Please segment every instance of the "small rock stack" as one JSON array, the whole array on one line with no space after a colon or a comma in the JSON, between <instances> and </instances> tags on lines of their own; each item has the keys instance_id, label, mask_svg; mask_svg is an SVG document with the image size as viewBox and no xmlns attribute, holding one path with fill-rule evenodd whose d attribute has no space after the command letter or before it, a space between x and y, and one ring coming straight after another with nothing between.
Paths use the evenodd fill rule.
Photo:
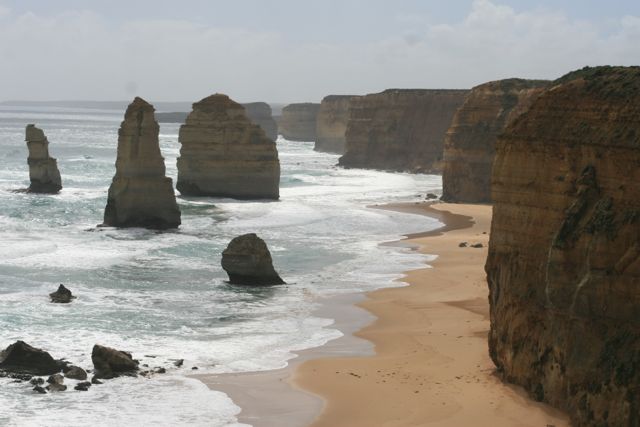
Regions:
<instances>
[{"instance_id":1,"label":"small rock stack","mask_svg":"<svg viewBox=\"0 0 640 427\"><path fill-rule=\"evenodd\" d=\"M60 173L57 166L57 162L55 158L50 157L48 150L49 143L43 131L32 124L27 124L25 132L25 138L29 153L28 160L30 180L30 185L27 192L56 194L62 189Z\"/></svg>"}]
</instances>

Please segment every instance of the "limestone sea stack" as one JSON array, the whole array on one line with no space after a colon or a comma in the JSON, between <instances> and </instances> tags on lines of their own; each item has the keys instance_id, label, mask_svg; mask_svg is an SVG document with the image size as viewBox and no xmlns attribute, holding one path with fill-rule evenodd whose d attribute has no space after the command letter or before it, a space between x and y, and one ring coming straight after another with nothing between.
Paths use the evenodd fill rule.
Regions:
<instances>
[{"instance_id":1,"label":"limestone sea stack","mask_svg":"<svg viewBox=\"0 0 640 427\"><path fill-rule=\"evenodd\" d=\"M391 89L380 93L372 94L352 99L349 110L349 119L347 127L345 153L339 160L340 165L346 167L430 173L440 173L443 154L444 138L456 111L463 103L468 91L462 90Z\"/></svg>"},{"instance_id":2,"label":"limestone sea stack","mask_svg":"<svg viewBox=\"0 0 640 427\"><path fill-rule=\"evenodd\" d=\"M60 173L57 166L57 162L55 158L50 157L48 149L49 142L42 130L38 128L33 124L27 124L25 132L25 138L29 152L28 159L30 182L28 192L53 194L57 193L62 189Z\"/></svg>"},{"instance_id":3,"label":"limestone sea stack","mask_svg":"<svg viewBox=\"0 0 640 427\"><path fill-rule=\"evenodd\" d=\"M273 266L271 255L265 242L254 233L250 233L236 237L232 240L222 254L222 266L229 276L229 282L233 284L246 285L276 285L285 283L276 272Z\"/></svg>"},{"instance_id":4,"label":"limestone sea stack","mask_svg":"<svg viewBox=\"0 0 640 427\"><path fill-rule=\"evenodd\" d=\"M193 104L193 109L180 129L179 138L181 145L180 156L177 161L178 173L177 188L183 195L192 196L230 197L240 199L279 199L280 166L275 142L267 137L260 127L249 120L243 107L224 94L215 94Z\"/></svg>"},{"instance_id":5,"label":"limestone sea stack","mask_svg":"<svg viewBox=\"0 0 640 427\"><path fill-rule=\"evenodd\" d=\"M497 141L492 183L493 219L486 269L490 293L490 355L504 379L522 386L537 399L567 410L575 426L631 426L640 424L640 67L598 67L583 69L563 77L534 101L528 110L513 121Z\"/></svg>"},{"instance_id":6,"label":"limestone sea stack","mask_svg":"<svg viewBox=\"0 0 640 427\"><path fill-rule=\"evenodd\" d=\"M105 211L103 225L119 227L141 227L155 229L168 229L177 227L181 224L180 213L176 200L171 178L166 177L164 159L161 154L158 140L159 126L154 116L154 107L137 96L127 109L119 130L116 166L116 173L109 188L107 205Z\"/></svg>"},{"instance_id":7,"label":"limestone sea stack","mask_svg":"<svg viewBox=\"0 0 640 427\"><path fill-rule=\"evenodd\" d=\"M261 127L269 139L276 141L278 136L278 127L272 115L271 107L266 102L255 102L251 103L245 103L241 104L245 109L247 117L255 124Z\"/></svg>"},{"instance_id":8,"label":"limestone sea stack","mask_svg":"<svg viewBox=\"0 0 640 427\"><path fill-rule=\"evenodd\" d=\"M330 95L322 99L317 116L316 123L316 137L314 149L316 151L343 154L345 149L345 136L349 115L349 108L353 95Z\"/></svg>"},{"instance_id":9,"label":"limestone sea stack","mask_svg":"<svg viewBox=\"0 0 640 427\"><path fill-rule=\"evenodd\" d=\"M491 201L491 173L495 150L495 142L497 137L512 120L526 110L531 103L541 94L550 82L538 80L507 79L483 84L473 88L464 103L456 113L451 126L446 134L444 148L443 193L443 200L450 202L475 203L487 203Z\"/></svg>"},{"instance_id":10,"label":"limestone sea stack","mask_svg":"<svg viewBox=\"0 0 640 427\"><path fill-rule=\"evenodd\" d=\"M320 108L320 104L314 103L295 103L285 106L282 110L282 114L278 124L279 127L278 132L286 139L292 141L316 141L316 121L318 112Z\"/></svg>"}]
</instances>

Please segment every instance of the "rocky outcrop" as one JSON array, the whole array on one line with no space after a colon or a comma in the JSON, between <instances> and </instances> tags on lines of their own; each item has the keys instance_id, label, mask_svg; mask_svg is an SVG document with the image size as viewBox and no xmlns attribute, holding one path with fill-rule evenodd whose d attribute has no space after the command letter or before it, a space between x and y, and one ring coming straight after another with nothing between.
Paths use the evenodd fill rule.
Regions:
<instances>
[{"instance_id":1,"label":"rocky outcrop","mask_svg":"<svg viewBox=\"0 0 640 427\"><path fill-rule=\"evenodd\" d=\"M65 285L60 284L58 289L54 292L49 294L50 298L51 298L51 302L56 303L69 303L76 298L69 289L64 286Z\"/></svg>"},{"instance_id":2,"label":"rocky outcrop","mask_svg":"<svg viewBox=\"0 0 640 427\"><path fill-rule=\"evenodd\" d=\"M55 158L50 157L48 149L49 142L41 129L37 128L33 123L26 126L25 137L29 153L28 158L30 185L27 191L35 193L46 193L53 194L57 193L62 189L60 173L57 166L57 162Z\"/></svg>"},{"instance_id":3,"label":"rocky outcrop","mask_svg":"<svg viewBox=\"0 0 640 427\"><path fill-rule=\"evenodd\" d=\"M225 95L215 94L193 104L193 110L180 130L179 140L182 145L177 163L178 169L177 189L185 196L203 196L226 197L241 199L279 199L280 166L276 144L266 136L263 130L249 120L243 107Z\"/></svg>"},{"instance_id":4,"label":"rocky outcrop","mask_svg":"<svg viewBox=\"0 0 640 427\"><path fill-rule=\"evenodd\" d=\"M346 135L346 151L339 161L340 165L346 167L430 173L440 173L443 154L444 138L456 111L463 103L468 90L389 89L381 93L371 94L353 99L351 103Z\"/></svg>"},{"instance_id":5,"label":"rocky outcrop","mask_svg":"<svg viewBox=\"0 0 640 427\"><path fill-rule=\"evenodd\" d=\"M444 147L443 200L450 202L475 203L491 202L491 173L495 152L495 144L497 137L512 120L524 112L549 83L548 81L515 79L508 79L483 84L472 89L464 103L456 113L451 126L446 134Z\"/></svg>"},{"instance_id":6,"label":"rocky outcrop","mask_svg":"<svg viewBox=\"0 0 640 427\"><path fill-rule=\"evenodd\" d=\"M241 104L245 109L247 117L255 124L257 124L265 133L267 137L273 141L276 141L278 136L278 129L277 124L272 115L271 107L266 102L254 102L252 103L247 103Z\"/></svg>"},{"instance_id":7,"label":"rocky outcrop","mask_svg":"<svg viewBox=\"0 0 640 427\"><path fill-rule=\"evenodd\" d=\"M316 121L318 112L320 108L320 104L314 103L295 103L285 106L282 110L282 114L278 123L278 132L286 139L292 141L316 141Z\"/></svg>"},{"instance_id":8,"label":"rocky outcrop","mask_svg":"<svg viewBox=\"0 0 640 427\"><path fill-rule=\"evenodd\" d=\"M351 100L356 96L350 95L331 95L324 98L321 103L317 116L316 125L316 137L314 149L316 151L343 154L345 150L345 136L349 115L349 107Z\"/></svg>"},{"instance_id":9,"label":"rocky outcrop","mask_svg":"<svg viewBox=\"0 0 640 427\"><path fill-rule=\"evenodd\" d=\"M567 410L576 426L640 426L640 222L640 67L599 67L580 70L563 78L533 102L528 111L514 120L497 141L492 183L494 214L486 269L490 292L490 354L504 380L522 385L537 399Z\"/></svg>"},{"instance_id":10,"label":"rocky outcrop","mask_svg":"<svg viewBox=\"0 0 640 427\"><path fill-rule=\"evenodd\" d=\"M138 361L133 359L130 353L103 346L97 344L93 346L91 358L95 369L95 378L101 378L108 379L123 375L135 375L138 370Z\"/></svg>"},{"instance_id":11,"label":"rocky outcrop","mask_svg":"<svg viewBox=\"0 0 640 427\"><path fill-rule=\"evenodd\" d=\"M233 284L248 285L276 285L285 283L276 272L273 266L271 255L265 242L254 233L238 236L232 240L222 254L222 266L229 276L229 282Z\"/></svg>"},{"instance_id":12,"label":"rocky outcrop","mask_svg":"<svg viewBox=\"0 0 640 427\"><path fill-rule=\"evenodd\" d=\"M140 227L156 229L176 228L181 224L180 211L177 205L171 178L166 177L164 159L161 154L158 140L159 126L154 116L154 107L137 96L128 107L119 131L116 167L116 173L109 188L107 205L105 211L103 225L119 227Z\"/></svg>"},{"instance_id":13,"label":"rocky outcrop","mask_svg":"<svg viewBox=\"0 0 640 427\"><path fill-rule=\"evenodd\" d=\"M50 375L60 372L62 368L62 364L56 360L46 351L33 347L22 341L18 341L8 347L0 353L0 369L7 372L36 375Z\"/></svg>"}]
</instances>

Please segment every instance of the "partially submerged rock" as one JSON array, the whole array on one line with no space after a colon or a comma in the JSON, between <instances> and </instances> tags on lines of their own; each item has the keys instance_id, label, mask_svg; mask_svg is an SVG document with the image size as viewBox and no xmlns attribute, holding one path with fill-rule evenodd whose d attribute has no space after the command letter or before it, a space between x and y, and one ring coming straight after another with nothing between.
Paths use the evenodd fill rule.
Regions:
<instances>
[{"instance_id":1,"label":"partially submerged rock","mask_svg":"<svg viewBox=\"0 0 640 427\"><path fill-rule=\"evenodd\" d=\"M272 263L272 258L265 242L255 234L251 233L234 238L223 252L222 257L222 266L229 276L229 282L233 284L248 285L276 285L285 283L280 277L275 270Z\"/></svg>"},{"instance_id":2,"label":"partially submerged rock","mask_svg":"<svg viewBox=\"0 0 640 427\"><path fill-rule=\"evenodd\" d=\"M61 366L60 362L55 360L48 352L31 346L23 341L18 341L7 347L4 351L0 352L0 369L8 372L38 375L50 375L61 371Z\"/></svg>"},{"instance_id":3,"label":"partially submerged rock","mask_svg":"<svg viewBox=\"0 0 640 427\"><path fill-rule=\"evenodd\" d=\"M72 292L62 284L60 284L58 290L54 292L49 294L50 298L51 298L51 302L56 303L70 303L76 297L72 295Z\"/></svg>"},{"instance_id":4,"label":"partially submerged rock","mask_svg":"<svg viewBox=\"0 0 640 427\"><path fill-rule=\"evenodd\" d=\"M95 344L93 348L91 357L95 370L94 378L102 378L106 379L113 378L123 375L135 375L138 370L138 361L133 359L130 353Z\"/></svg>"},{"instance_id":5,"label":"partially submerged rock","mask_svg":"<svg viewBox=\"0 0 640 427\"><path fill-rule=\"evenodd\" d=\"M176 200L171 178L166 177L164 159L161 154L158 140L159 126L154 117L154 107L137 96L126 110L125 117L119 130L118 149L116 164L116 172L109 189L107 205L105 209L103 225L119 227L139 227L155 229L168 229L177 227L181 224L180 213Z\"/></svg>"},{"instance_id":6,"label":"partially submerged rock","mask_svg":"<svg viewBox=\"0 0 640 427\"><path fill-rule=\"evenodd\" d=\"M49 143L43 131L32 124L26 125L25 138L29 153L28 159L30 182L31 182L27 192L56 194L62 189L60 173L57 166L57 162L55 158L50 157L48 149Z\"/></svg>"},{"instance_id":7,"label":"partially submerged rock","mask_svg":"<svg viewBox=\"0 0 640 427\"><path fill-rule=\"evenodd\" d=\"M64 373L65 377L68 378L83 381L87 379L87 372L83 369L77 366L70 366L68 370Z\"/></svg>"}]
</instances>

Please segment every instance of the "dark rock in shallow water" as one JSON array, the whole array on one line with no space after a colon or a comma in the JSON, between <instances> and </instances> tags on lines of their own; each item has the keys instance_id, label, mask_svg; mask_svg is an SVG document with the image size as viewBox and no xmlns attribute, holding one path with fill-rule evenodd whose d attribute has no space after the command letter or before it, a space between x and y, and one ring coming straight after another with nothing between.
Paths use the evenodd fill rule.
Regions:
<instances>
[{"instance_id":1,"label":"dark rock in shallow water","mask_svg":"<svg viewBox=\"0 0 640 427\"><path fill-rule=\"evenodd\" d=\"M184 362L184 359L179 359L175 361L174 364L177 367L179 367L183 366Z\"/></svg>"},{"instance_id":2,"label":"dark rock in shallow water","mask_svg":"<svg viewBox=\"0 0 640 427\"><path fill-rule=\"evenodd\" d=\"M51 383L45 388L50 392L61 392L67 390L67 386L62 384L55 383Z\"/></svg>"},{"instance_id":3,"label":"dark rock in shallow water","mask_svg":"<svg viewBox=\"0 0 640 427\"><path fill-rule=\"evenodd\" d=\"M92 376L91 382L92 384L97 385L103 384L98 378L94 376L93 378Z\"/></svg>"},{"instance_id":4,"label":"dark rock in shallow water","mask_svg":"<svg viewBox=\"0 0 640 427\"><path fill-rule=\"evenodd\" d=\"M41 385L45 383L44 379L39 377L35 377L30 380L30 384L35 385Z\"/></svg>"},{"instance_id":5,"label":"dark rock in shallow water","mask_svg":"<svg viewBox=\"0 0 640 427\"><path fill-rule=\"evenodd\" d=\"M92 382L80 382L82 383L78 383L74 388L75 390L82 391L88 391L92 384L90 383Z\"/></svg>"},{"instance_id":6,"label":"dark rock in shallow water","mask_svg":"<svg viewBox=\"0 0 640 427\"><path fill-rule=\"evenodd\" d=\"M91 357L95 368L95 374L94 378L104 378L108 379L123 375L135 375L138 370L138 361L133 359L130 353L95 344L93 348Z\"/></svg>"},{"instance_id":7,"label":"dark rock in shallow water","mask_svg":"<svg viewBox=\"0 0 640 427\"><path fill-rule=\"evenodd\" d=\"M270 253L265 242L255 234L251 233L234 238L223 252L222 257L222 266L229 276L229 282L233 284L248 285L276 285L285 283L277 273L273 267L272 260Z\"/></svg>"},{"instance_id":8,"label":"dark rock in shallow water","mask_svg":"<svg viewBox=\"0 0 640 427\"><path fill-rule=\"evenodd\" d=\"M51 302L56 303L69 303L77 297L72 295L71 291L62 284L60 284L58 290L54 292L49 294L50 298L51 298Z\"/></svg>"},{"instance_id":9,"label":"dark rock in shallow water","mask_svg":"<svg viewBox=\"0 0 640 427\"><path fill-rule=\"evenodd\" d=\"M64 382L64 377L60 374L55 374L48 377L47 381L50 384L63 384Z\"/></svg>"},{"instance_id":10,"label":"dark rock in shallow water","mask_svg":"<svg viewBox=\"0 0 640 427\"><path fill-rule=\"evenodd\" d=\"M68 370L65 373L65 377L68 378L82 381L87 379L87 374L85 370L79 367L75 366L70 366Z\"/></svg>"},{"instance_id":11,"label":"dark rock in shallow water","mask_svg":"<svg viewBox=\"0 0 640 427\"><path fill-rule=\"evenodd\" d=\"M34 387L33 390L34 391L41 394L45 394L47 393L45 389L39 385L38 385Z\"/></svg>"},{"instance_id":12,"label":"dark rock in shallow water","mask_svg":"<svg viewBox=\"0 0 640 427\"><path fill-rule=\"evenodd\" d=\"M48 352L33 347L22 341L18 341L0 352L0 369L8 372L38 375L50 375L61 371L60 363L54 359Z\"/></svg>"}]
</instances>

